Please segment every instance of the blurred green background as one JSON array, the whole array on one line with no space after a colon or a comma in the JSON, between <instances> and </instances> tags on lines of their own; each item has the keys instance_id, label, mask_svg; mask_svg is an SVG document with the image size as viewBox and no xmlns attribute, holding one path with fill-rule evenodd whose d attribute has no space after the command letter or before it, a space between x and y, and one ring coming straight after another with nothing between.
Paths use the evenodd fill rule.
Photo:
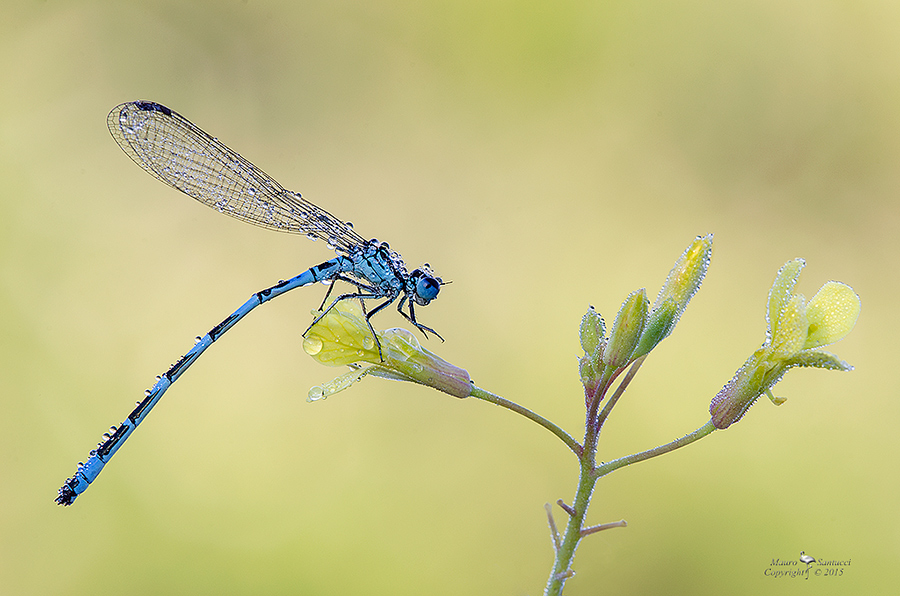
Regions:
<instances>
[{"instance_id":1,"label":"blurred green background","mask_svg":"<svg viewBox=\"0 0 900 596\"><path fill-rule=\"evenodd\" d=\"M373 378L324 402L306 403L307 389L342 372L317 365L301 351L301 335L325 289L300 289L253 313L186 373L92 488L69 509L53 504L57 489L110 425L122 420L145 389L201 335L255 292L332 256L323 244L266 231L221 216L152 179L124 157L105 129L107 111L124 100L151 99L171 106L303 195L398 249L412 266L427 260L450 285L419 317L448 340L424 344L469 371L478 384L534 409L578 435L584 409L576 367L578 322L591 303L611 322L624 296L642 286L654 297L673 262L696 234L716 233L716 250L707 280L675 332L650 358L607 424L599 456L609 459L664 443L705 423L709 400L764 338L766 293L779 266L798 255L809 261L798 288L809 297L829 278L850 283L863 298L856 331L831 350L858 367L855 372L793 371L775 390L787 404L757 403L741 423L676 453L617 472L599 483L589 517L594 524L626 518L630 527L593 536L580 545L571 594L873 594L893 591L900 554L896 359L900 190L900 6L887 2L737 2L277 1L171 2L4 2L0 16L0 587L3 594L540 594L553 559L542 504L574 494L576 461L551 434L504 409ZM841 578L777 581L763 575L773 558L796 559L802 549L819 558L852 560ZM393 311L375 319L382 329L404 323Z\"/></svg>"}]
</instances>

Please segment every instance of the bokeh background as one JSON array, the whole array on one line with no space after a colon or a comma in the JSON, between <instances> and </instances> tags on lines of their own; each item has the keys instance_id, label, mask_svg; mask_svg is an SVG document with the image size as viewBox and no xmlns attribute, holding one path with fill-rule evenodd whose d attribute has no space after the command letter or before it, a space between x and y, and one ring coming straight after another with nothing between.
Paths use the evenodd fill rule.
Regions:
<instances>
[{"instance_id":1,"label":"bokeh background","mask_svg":"<svg viewBox=\"0 0 900 596\"><path fill-rule=\"evenodd\" d=\"M254 312L203 357L175 386L96 483L71 509L54 505L56 491L110 425L122 420L151 381L250 294L332 256L323 244L262 230L219 215L150 178L123 155L106 131L106 113L123 100L151 99L173 107L293 189L400 250L412 267L426 260L451 284L419 317L447 339L425 345L468 370L479 385L536 410L578 435L584 411L576 367L578 322L590 303L611 320L626 294L643 286L654 296L673 262L696 234L716 233L710 274L673 335L653 353L609 421L600 445L603 460L662 444L705 423L709 400L764 337L766 292L780 264L800 255L809 261L798 289L809 297L829 278L850 283L863 298L859 325L833 352L858 367L853 373L792 371L775 392L790 399L778 409L764 399L739 424L680 451L618 472L599 483L589 517L595 523L626 519L630 526L589 537L577 551L572 594L874 594L894 591L900 552L898 501L897 263L900 226L900 6L890 2L627 1L270 1L4 2L0 12L0 544L0 592L7 594L540 594L553 559L543 505L574 494L576 461L550 433L502 409L404 384L370 379L321 403L306 403L307 390L343 371L321 367L301 352L301 335L325 289L300 289ZM842 577L790 580L765 577L773 558L796 560L801 550L820 558L852 561ZM382 329L404 323L393 311L375 319Z\"/></svg>"}]
</instances>

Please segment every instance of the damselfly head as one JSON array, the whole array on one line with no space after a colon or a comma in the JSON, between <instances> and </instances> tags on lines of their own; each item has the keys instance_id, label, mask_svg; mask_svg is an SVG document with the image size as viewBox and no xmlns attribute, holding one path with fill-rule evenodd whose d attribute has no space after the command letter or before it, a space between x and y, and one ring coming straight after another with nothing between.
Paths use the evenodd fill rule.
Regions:
<instances>
[{"instance_id":1,"label":"damselfly head","mask_svg":"<svg viewBox=\"0 0 900 596\"><path fill-rule=\"evenodd\" d=\"M441 279L435 276L426 264L421 268L417 268L410 274L410 278L414 283L414 287L413 298L416 304L424 306L437 297L442 283Z\"/></svg>"}]
</instances>

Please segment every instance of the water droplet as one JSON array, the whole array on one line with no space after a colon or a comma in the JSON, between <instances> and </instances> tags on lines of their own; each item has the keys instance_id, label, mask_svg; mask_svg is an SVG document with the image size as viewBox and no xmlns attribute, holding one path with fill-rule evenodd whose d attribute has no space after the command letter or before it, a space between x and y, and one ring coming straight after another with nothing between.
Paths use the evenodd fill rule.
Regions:
<instances>
[{"instance_id":1,"label":"water droplet","mask_svg":"<svg viewBox=\"0 0 900 596\"><path fill-rule=\"evenodd\" d=\"M346 221L345 224L347 228L352 229L353 229L354 226L352 222L350 221Z\"/></svg>"},{"instance_id":2,"label":"water droplet","mask_svg":"<svg viewBox=\"0 0 900 596\"><path fill-rule=\"evenodd\" d=\"M303 348L306 353L311 356L314 356L320 353L324 346L323 342L319 339L314 337L306 337L303 342Z\"/></svg>"},{"instance_id":3,"label":"water droplet","mask_svg":"<svg viewBox=\"0 0 900 596\"><path fill-rule=\"evenodd\" d=\"M145 397L148 397L152 394L151 389L146 389L144 392Z\"/></svg>"},{"instance_id":4,"label":"water droplet","mask_svg":"<svg viewBox=\"0 0 900 596\"><path fill-rule=\"evenodd\" d=\"M317 238L315 234L311 233L307 233L307 238L313 241L315 241Z\"/></svg>"},{"instance_id":5,"label":"water droplet","mask_svg":"<svg viewBox=\"0 0 900 596\"><path fill-rule=\"evenodd\" d=\"M198 336L196 336L194 340L194 343L197 344L201 342L202 341L202 337Z\"/></svg>"},{"instance_id":6,"label":"water droplet","mask_svg":"<svg viewBox=\"0 0 900 596\"><path fill-rule=\"evenodd\" d=\"M157 375L155 378L155 381L158 382L162 379L161 375Z\"/></svg>"},{"instance_id":7,"label":"water droplet","mask_svg":"<svg viewBox=\"0 0 900 596\"><path fill-rule=\"evenodd\" d=\"M324 399L328 396L322 386L315 386L310 389L308 393L307 400L308 402L312 402Z\"/></svg>"},{"instance_id":8,"label":"water droplet","mask_svg":"<svg viewBox=\"0 0 900 596\"><path fill-rule=\"evenodd\" d=\"M375 341L372 336L367 334L362 341L363 348L367 350L372 350L375 346Z\"/></svg>"}]
</instances>

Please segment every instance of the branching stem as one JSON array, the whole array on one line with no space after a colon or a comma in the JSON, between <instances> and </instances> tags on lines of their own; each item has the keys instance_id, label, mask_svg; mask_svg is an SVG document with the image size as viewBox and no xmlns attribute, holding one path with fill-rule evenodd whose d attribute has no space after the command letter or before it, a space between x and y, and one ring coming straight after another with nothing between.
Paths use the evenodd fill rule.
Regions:
<instances>
[{"instance_id":1,"label":"branching stem","mask_svg":"<svg viewBox=\"0 0 900 596\"><path fill-rule=\"evenodd\" d=\"M470 397L474 397L511 410L535 422L549 430L565 443L576 456L581 457L583 449L580 444L560 427L545 418L526 408L504 398L473 385Z\"/></svg>"}]
</instances>

